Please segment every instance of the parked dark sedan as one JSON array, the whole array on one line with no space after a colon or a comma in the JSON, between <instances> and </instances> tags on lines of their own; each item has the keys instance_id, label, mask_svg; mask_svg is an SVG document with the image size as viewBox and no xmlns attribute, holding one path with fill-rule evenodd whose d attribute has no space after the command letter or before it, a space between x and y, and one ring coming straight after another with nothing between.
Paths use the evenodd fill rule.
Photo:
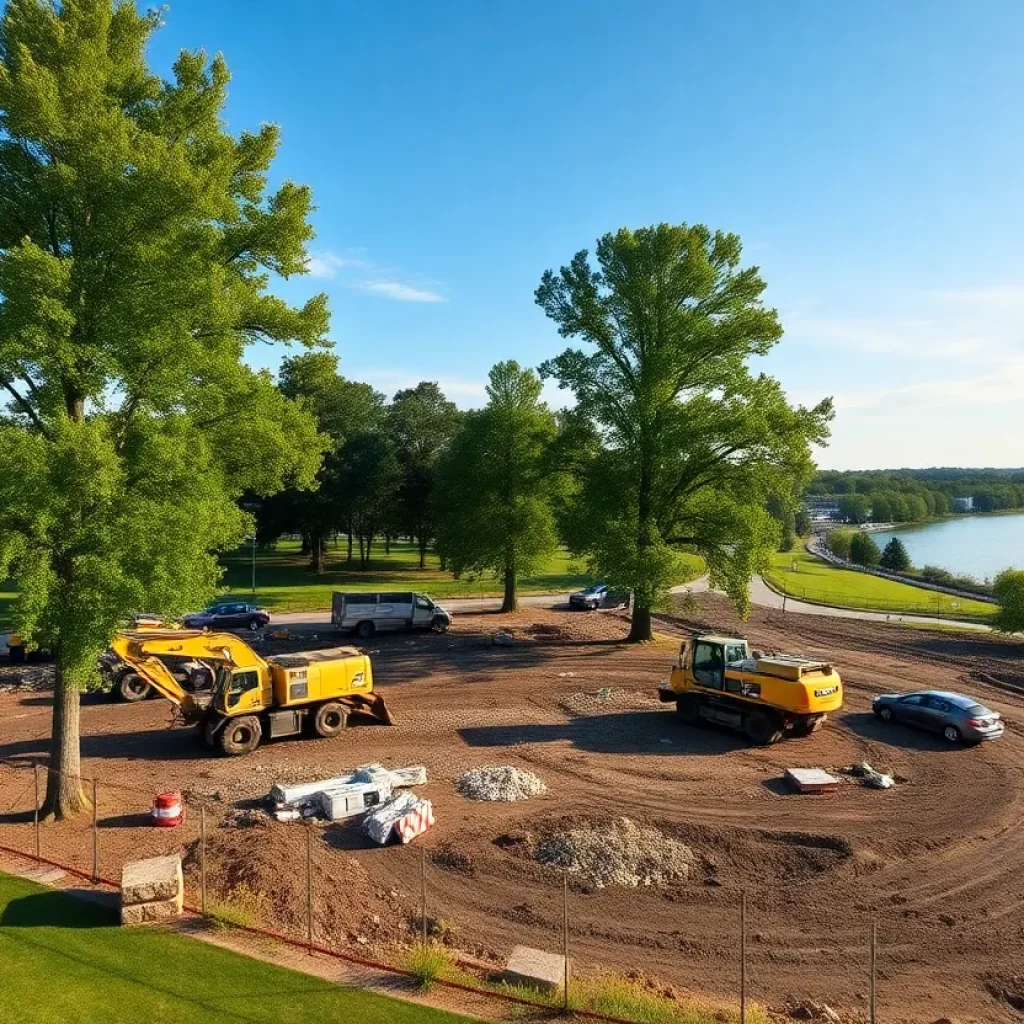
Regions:
<instances>
[{"instance_id":1,"label":"parked dark sedan","mask_svg":"<svg viewBox=\"0 0 1024 1024\"><path fill-rule=\"evenodd\" d=\"M1002 736L1005 727L1000 715L968 696L947 691L917 691L913 693L882 695L873 700L873 712L883 721L895 721L912 725L941 734L952 743L975 744Z\"/></svg>"},{"instance_id":2,"label":"parked dark sedan","mask_svg":"<svg viewBox=\"0 0 1024 1024\"><path fill-rule=\"evenodd\" d=\"M187 628L237 630L246 629L254 632L266 626L270 621L270 613L250 603L240 603L218 602L201 612L185 616L182 621Z\"/></svg>"},{"instance_id":3,"label":"parked dark sedan","mask_svg":"<svg viewBox=\"0 0 1024 1024\"><path fill-rule=\"evenodd\" d=\"M571 609L593 610L603 607L613 607L628 606L628 592L613 590L605 583L596 583L583 590L570 594L569 599L569 605Z\"/></svg>"}]
</instances>

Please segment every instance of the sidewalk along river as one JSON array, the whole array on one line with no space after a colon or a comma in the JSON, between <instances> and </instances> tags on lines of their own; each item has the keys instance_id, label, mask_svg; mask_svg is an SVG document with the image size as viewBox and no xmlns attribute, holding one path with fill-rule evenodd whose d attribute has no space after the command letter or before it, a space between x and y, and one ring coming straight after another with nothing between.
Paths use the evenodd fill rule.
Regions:
<instances>
[{"instance_id":1,"label":"sidewalk along river","mask_svg":"<svg viewBox=\"0 0 1024 1024\"><path fill-rule=\"evenodd\" d=\"M871 532L875 540L881 548L895 535L903 542L915 567L920 568L926 565L940 566L960 575L970 575L981 581L992 578L1005 568L1024 568L1024 512L1008 514L986 515L967 515L930 523Z\"/></svg>"}]
</instances>

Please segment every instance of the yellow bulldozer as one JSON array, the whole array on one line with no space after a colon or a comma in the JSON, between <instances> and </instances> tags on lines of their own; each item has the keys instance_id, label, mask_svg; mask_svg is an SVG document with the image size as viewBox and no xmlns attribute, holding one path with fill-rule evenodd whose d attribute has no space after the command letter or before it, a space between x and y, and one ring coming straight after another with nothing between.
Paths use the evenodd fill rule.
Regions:
<instances>
[{"instance_id":1,"label":"yellow bulldozer","mask_svg":"<svg viewBox=\"0 0 1024 1024\"><path fill-rule=\"evenodd\" d=\"M201 727L206 745L227 755L249 754L263 739L297 735L304 732L321 737L334 737L346 727L350 713L363 713L389 726L394 722L382 697L374 692L370 657L356 648L344 647L263 658L234 634L189 630L141 630L116 634L110 647L117 657L151 687L178 706L185 719ZM168 666L190 660L208 667L214 676L208 700L186 689Z\"/></svg>"},{"instance_id":2,"label":"yellow bulldozer","mask_svg":"<svg viewBox=\"0 0 1024 1024\"><path fill-rule=\"evenodd\" d=\"M819 729L829 713L842 707L843 693L840 676L830 664L789 655L751 650L747 639L700 635L684 641L667 686L658 689L662 702L675 702L680 719L688 725L717 724L742 732L753 742L760 745L772 744L787 736L807 736Z\"/></svg>"}]
</instances>

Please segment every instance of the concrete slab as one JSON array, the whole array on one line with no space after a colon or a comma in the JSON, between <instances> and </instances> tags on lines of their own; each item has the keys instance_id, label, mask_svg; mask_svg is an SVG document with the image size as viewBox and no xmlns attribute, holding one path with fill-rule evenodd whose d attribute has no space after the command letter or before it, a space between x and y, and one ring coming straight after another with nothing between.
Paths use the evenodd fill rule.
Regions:
<instances>
[{"instance_id":1,"label":"concrete slab","mask_svg":"<svg viewBox=\"0 0 1024 1024\"><path fill-rule=\"evenodd\" d=\"M123 905L143 904L161 901L180 899L183 892L183 878L180 855L172 855L125 863L122 870L121 892Z\"/></svg>"},{"instance_id":2,"label":"concrete slab","mask_svg":"<svg viewBox=\"0 0 1024 1024\"><path fill-rule=\"evenodd\" d=\"M40 884L51 886L59 882L65 878L65 873L63 870L46 866L39 866L21 872L21 877L37 882Z\"/></svg>"},{"instance_id":3,"label":"concrete slab","mask_svg":"<svg viewBox=\"0 0 1024 1024\"><path fill-rule=\"evenodd\" d=\"M179 896L174 899L155 901L130 905L123 905L121 909L121 925L126 926L133 926L160 921L170 920L180 916L183 910L183 897Z\"/></svg>"},{"instance_id":4,"label":"concrete slab","mask_svg":"<svg viewBox=\"0 0 1024 1024\"><path fill-rule=\"evenodd\" d=\"M565 958L561 955L523 946L516 946L509 957L503 977L508 983L528 986L547 992L557 991L563 987L565 974Z\"/></svg>"},{"instance_id":5,"label":"concrete slab","mask_svg":"<svg viewBox=\"0 0 1024 1024\"><path fill-rule=\"evenodd\" d=\"M785 780L801 793L819 793L833 790L839 786L839 779L818 768L790 768L785 771Z\"/></svg>"}]
</instances>

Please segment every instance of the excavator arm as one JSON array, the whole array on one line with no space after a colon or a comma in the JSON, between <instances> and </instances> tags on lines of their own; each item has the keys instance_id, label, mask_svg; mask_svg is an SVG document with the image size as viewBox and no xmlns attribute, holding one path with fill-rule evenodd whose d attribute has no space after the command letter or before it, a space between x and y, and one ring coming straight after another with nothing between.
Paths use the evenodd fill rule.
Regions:
<instances>
[{"instance_id":1,"label":"excavator arm","mask_svg":"<svg viewBox=\"0 0 1024 1024\"><path fill-rule=\"evenodd\" d=\"M228 634L211 634L199 631L161 631L128 632L116 634L110 646L120 659L130 666L163 696L180 707L183 715L188 721L199 721L205 713L204 706L182 687L158 655L182 655L231 664L263 661L250 648L237 638Z\"/></svg>"}]
</instances>

